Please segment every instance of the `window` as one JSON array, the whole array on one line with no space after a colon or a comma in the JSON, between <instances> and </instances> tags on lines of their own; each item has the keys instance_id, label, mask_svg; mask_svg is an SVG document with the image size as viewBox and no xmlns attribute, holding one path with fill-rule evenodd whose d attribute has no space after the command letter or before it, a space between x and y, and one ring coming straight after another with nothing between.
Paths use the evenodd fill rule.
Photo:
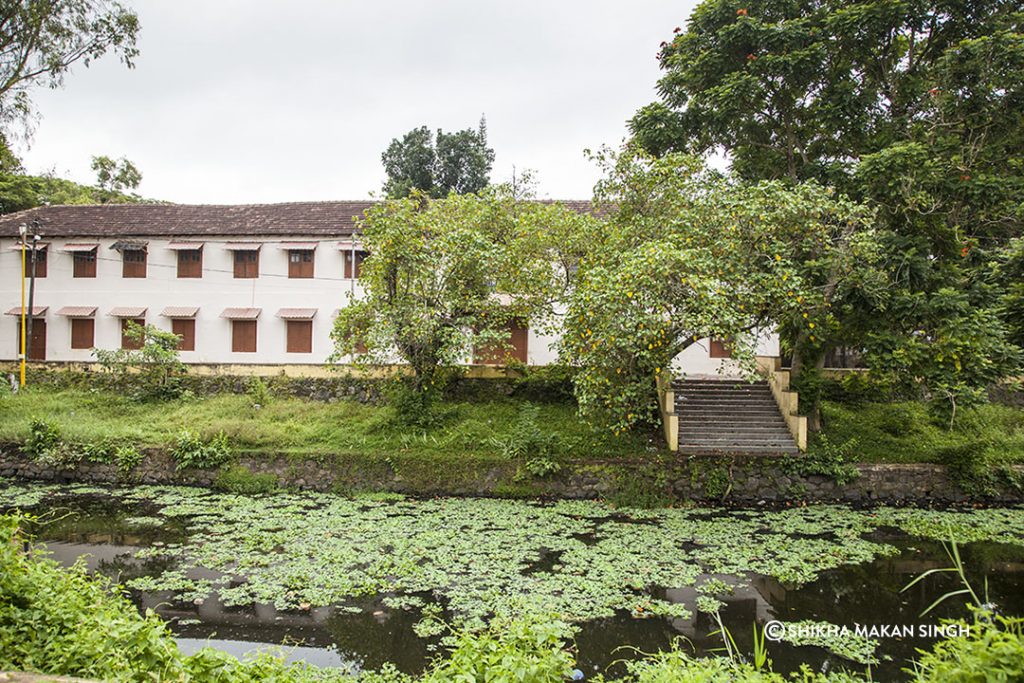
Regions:
<instances>
[{"instance_id":1,"label":"window","mask_svg":"<svg viewBox=\"0 0 1024 683\"><path fill-rule=\"evenodd\" d=\"M177 278L202 278L202 248L198 249L189 249L177 251Z\"/></svg>"},{"instance_id":2,"label":"window","mask_svg":"<svg viewBox=\"0 0 1024 683\"><path fill-rule=\"evenodd\" d=\"M36 247L36 278L46 277L46 255L47 249L41 249ZM29 263L29 268L32 268L32 254L28 253Z\"/></svg>"},{"instance_id":3,"label":"window","mask_svg":"<svg viewBox=\"0 0 1024 683\"><path fill-rule=\"evenodd\" d=\"M234 250L234 278L257 278L259 274L259 251L255 250Z\"/></svg>"},{"instance_id":4,"label":"window","mask_svg":"<svg viewBox=\"0 0 1024 683\"><path fill-rule=\"evenodd\" d=\"M73 255L73 278L96 278L96 269L97 253L96 248L88 251L75 252Z\"/></svg>"},{"instance_id":5,"label":"window","mask_svg":"<svg viewBox=\"0 0 1024 683\"><path fill-rule=\"evenodd\" d=\"M123 249L122 253L123 263L122 278L145 278L147 269L147 251L144 249Z\"/></svg>"},{"instance_id":6,"label":"window","mask_svg":"<svg viewBox=\"0 0 1024 683\"><path fill-rule=\"evenodd\" d=\"M180 351L195 351L195 319L191 318L173 318L171 324L171 331L180 337L177 349Z\"/></svg>"},{"instance_id":7,"label":"window","mask_svg":"<svg viewBox=\"0 0 1024 683\"><path fill-rule=\"evenodd\" d=\"M141 348L142 344L140 339L128 336L128 327L129 323L135 323L136 325L145 326L145 319L139 319L121 318L121 348L128 350L137 350Z\"/></svg>"},{"instance_id":8,"label":"window","mask_svg":"<svg viewBox=\"0 0 1024 683\"><path fill-rule=\"evenodd\" d=\"M368 254L364 251L355 251L355 265L353 274L353 251L344 251L344 278L349 279L357 278L360 276L362 264Z\"/></svg>"},{"instance_id":9,"label":"window","mask_svg":"<svg viewBox=\"0 0 1024 683\"><path fill-rule=\"evenodd\" d=\"M289 250L289 278L314 278L314 251L310 250Z\"/></svg>"},{"instance_id":10,"label":"window","mask_svg":"<svg viewBox=\"0 0 1024 683\"><path fill-rule=\"evenodd\" d=\"M286 322L287 334L286 352L290 353L312 353L312 321L306 320L292 320Z\"/></svg>"},{"instance_id":11,"label":"window","mask_svg":"<svg viewBox=\"0 0 1024 683\"><path fill-rule=\"evenodd\" d=\"M253 320L234 320L232 323L232 352L245 352L254 353L257 349L256 339L257 325L257 321Z\"/></svg>"},{"instance_id":12,"label":"window","mask_svg":"<svg viewBox=\"0 0 1024 683\"><path fill-rule=\"evenodd\" d=\"M711 338L710 343L709 354L711 358L731 358L731 346L728 340L717 338Z\"/></svg>"},{"instance_id":13,"label":"window","mask_svg":"<svg viewBox=\"0 0 1024 683\"><path fill-rule=\"evenodd\" d=\"M474 351L474 361L479 364L498 365L504 365L511 361L528 362L528 328L520 321L511 321L506 325L508 335L503 344L482 346Z\"/></svg>"},{"instance_id":14,"label":"window","mask_svg":"<svg viewBox=\"0 0 1024 683\"><path fill-rule=\"evenodd\" d=\"M71 349L91 349L94 345L94 335L95 321L91 318L71 318Z\"/></svg>"}]
</instances>

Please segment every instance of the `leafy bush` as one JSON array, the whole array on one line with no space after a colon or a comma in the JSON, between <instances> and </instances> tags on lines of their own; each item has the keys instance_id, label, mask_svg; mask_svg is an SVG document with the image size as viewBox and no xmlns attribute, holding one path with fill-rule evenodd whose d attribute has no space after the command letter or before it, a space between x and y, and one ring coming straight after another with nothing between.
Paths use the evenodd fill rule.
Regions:
<instances>
[{"instance_id":1,"label":"leafy bush","mask_svg":"<svg viewBox=\"0 0 1024 683\"><path fill-rule=\"evenodd\" d=\"M915 681L934 683L960 683L1016 681L1024 680L1024 618L1007 617L981 611L973 623L955 622L969 629L969 635L965 637L951 638L939 641L931 651L925 652L908 672L914 674Z\"/></svg>"},{"instance_id":2,"label":"leafy bush","mask_svg":"<svg viewBox=\"0 0 1024 683\"><path fill-rule=\"evenodd\" d=\"M182 392L181 376L185 373L185 365L180 361L178 352L179 336L151 325L142 326L130 321L126 324L125 337L139 345L139 349L128 349L122 348L114 350L94 349L93 353L104 370L114 374L121 385L132 387L133 398L140 400L163 400L177 398Z\"/></svg>"},{"instance_id":3,"label":"leafy bush","mask_svg":"<svg viewBox=\"0 0 1024 683\"><path fill-rule=\"evenodd\" d=\"M247 394L252 402L254 408L261 408L269 404L271 399L271 394L267 385L261 377L251 377L247 385Z\"/></svg>"},{"instance_id":4,"label":"leafy bush","mask_svg":"<svg viewBox=\"0 0 1024 683\"><path fill-rule=\"evenodd\" d=\"M505 458L521 462L525 472L537 477L543 477L560 471L561 465L558 459L558 439L553 435L544 432L538 424L539 410L537 406L530 405L524 407L505 438L495 440Z\"/></svg>"},{"instance_id":5,"label":"leafy bush","mask_svg":"<svg viewBox=\"0 0 1024 683\"><path fill-rule=\"evenodd\" d=\"M255 473L241 465L235 465L221 470L214 481L214 487L233 493L242 494L253 494L270 492L279 488L279 483L275 475L268 473Z\"/></svg>"},{"instance_id":6,"label":"leafy bush","mask_svg":"<svg viewBox=\"0 0 1024 683\"><path fill-rule=\"evenodd\" d=\"M114 450L113 459L121 473L126 474L135 468L143 460L143 455L139 449L132 445L120 445Z\"/></svg>"},{"instance_id":7,"label":"leafy bush","mask_svg":"<svg viewBox=\"0 0 1024 683\"><path fill-rule=\"evenodd\" d=\"M66 570L34 549L23 553L19 525L23 517L0 515L0 670L30 671L100 680L133 681L173 680L214 681L221 683L242 683L260 681L309 681L318 673L322 679L332 674L301 665L286 665L281 659L265 654L244 663L230 655L206 648L190 656L182 655L166 625L149 609L141 616L133 604L104 579L89 575L81 562ZM344 680L340 674L334 674L335 680Z\"/></svg>"},{"instance_id":8,"label":"leafy bush","mask_svg":"<svg viewBox=\"0 0 1024 683\"><path fill-rule=\"evenodd\" d=\"M178 435L175 446L171 450L172 457L177 461L177 469L211 469L224 464L231 458L231 449L226 436L223 432L205 442L198 434L193 434L188 430L184 430Z\"/></svg>"},{"instance_id":9,"label":"leafy bush","mask_svg":"<svg viewBox=\"0 0 1024 683\"><path fill-rule=\"evenodd\" d=\"M446 415L444 411L438 408L438 403L443 391L443 387L426 385L420 386L406 378L396 378L385 386L384 392L388 404L393 408L396 422L400 425L421 428L430 428L435 427L442 423Z\"/></svg>"},{"instance_id":10,"label":"leafy bush","mask_svg":"<svg viewBox=\"0 0 1024 683\"><path fill-rule=\"evenodd\" d=\"M531 401L551 403L575 403L573 381L574 369L564 365L530 366L523 364L509 365L509 370L516 370L519 376L515 379L510 396Z\"/></svg>"},{"instance_id":11,"label":"leafy bush","mask_svg":"<svg viewBox=\"0 0 1024 683\"><path fill-rule=\"evenodd\" d=\"M836 443L826 434L820 434L812 443L806 454L788 458L786 464L789 471L804 475L822 475L834 479L837 484L844 485L858 477L860 472L854 464L857 450L857 441L854 437L841 443Z\"/></svg>"},{"instance_id":12,"label":"leafy bush","mask_svg":"<svg viewBox=\"0 0 1024 683\"><path fill-rule=\"evenodd\" d=\"M62 450L62 441L60 432L57 428L45 421L34 417L30 422L29 435L22 447L23 452L36 460L52 459Z\"/></svg>"}]
</instances>

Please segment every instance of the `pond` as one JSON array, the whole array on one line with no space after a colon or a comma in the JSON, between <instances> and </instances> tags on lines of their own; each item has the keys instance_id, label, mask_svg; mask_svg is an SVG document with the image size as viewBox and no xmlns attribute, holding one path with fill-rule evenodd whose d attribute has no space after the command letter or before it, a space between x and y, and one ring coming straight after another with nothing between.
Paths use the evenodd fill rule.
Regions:
<instances>
[{"instance_id":1,"label":"pond","mask_svg":"<svg viewBox=\"0 0 1024 683\"><path fill-rule=\"evenodd\" d=\"M1024 508L999 508L941 511L907 508L856 509L828 504L786 509L708 509L628 510L582 501L535 502L485 499L405 499L395 496L344 497L310 492L242 496L185 487L107 487L1 482L0 509L23 509L39 517L30 529L60 563L84 562L89 570L123 583L140 609L152 608L167 622L185 651L208 645L242 656L260 647L282 644L289 659L356 670L377 668L387 661L412 674L443 653L446 629L482 623L496 614L533 612L574 623L576 664L586 673L618 673L623 658L667 648L677 641L699 654L718 653L722 647L719 619L743 651L752 651L754 627L775 621L869 628L913 626L913 635L844 636L801 644L770 642L769 649L776 671L793 671L804 661L814 668L864 669L869 661L877 679L896 680L916 650L935 640L918 631L967 614L963 602L952 598L924 617L920 614L942 594L960 587L957 576L937 573L902 593L908 582L929 569L950 566L942 541L957 541L972 583L980 590L987 578L990 601L1006 614L1024 615Z\"/></svg>"}]
</instances>

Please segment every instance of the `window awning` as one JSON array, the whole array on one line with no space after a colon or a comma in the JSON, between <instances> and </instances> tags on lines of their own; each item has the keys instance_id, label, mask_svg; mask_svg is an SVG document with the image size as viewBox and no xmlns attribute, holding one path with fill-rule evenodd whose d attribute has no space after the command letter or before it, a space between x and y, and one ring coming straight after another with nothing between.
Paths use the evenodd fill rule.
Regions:
<instances>
[{"instance_id":1,"label":"window awning","mask_svg":"<svg viewBox=\"0 0 1024 683\"><path fill-rule=\"evenodd\" d=\"M40 242L36 244L36 250L39 251L46 250L49 246L49 242ZM14 251L21 251L22 247L21 242L17 242L8 248L9 250ZM31 243L26 243L26 253L31 252Z\"/></svg>"},{"instance_id":2,"label":"window awning","mask_svg":"<svg viewBox=\"0 0 1024 683\"><path fill-rule=\"evenodd\" d=\"M263 243L253 242L228 242L224 244L225 249L233 251L259 251Z\"/></svg>"},{"instance_id":3,"label":"window awning","mask_svg":"<svg viewBox=\"0 0 1024 683\"><path fill-rule=\"evenodd\" d=\"M256 320L259 316L261 312L262 308L225 308L220 317L232 320Z\"/></svg>"},{"instance_id":4,"label":"window awning","mask_svg":"<svg viewBox=\"0 0 1024 683\"><path fill-rule=\"evenodd\" d=\"M93 317L97 310L97 306L65 306L56 311L56 314L67 317L80 318L84 318Z\"/></svg>"},{"instance_id":5,"label":"window awning","mask_svg":"<svg viewBox=\"0 0 1024 683\"><path fill-rule=\"evenodd\" d=\"M358 240L345 240L337 242L337 248L340 250L351 250L360 251L364 249L362 242Z\"/></svg>"},{"instance_id":6,"label":"window awning","mask_svg":"<svg viewBox=\"0 0 1024 683\"><path fill-rule=\"evenodd\" d=\"M164 308L160 315L164 317L173 318L193 318L197 316L199 309L197 306L169 306Z\"/></svg>"},{"instance_id":7,"label":"window awning","mask_svg":"<svg viewBox=\"0 0 1024 683\"><path fill-rule=\"evenodd\" d=\"M66 243L61 249L62 251L75 253L92 251L97 249L99 245L96 243Z\"/></svg>"},{"instance_id":8,"label":"window awning","mask_svg":"<svg viewBox=\"0 0 1024 683\"><path fill-rule=\"evenodd\" d=\"M277 311L277 316L286 320L312 320L315 316L317 312L317 308L282 308Z\"/></svg>"},{"instance_id":9,"label":"window awning","mask_svg":"<svg viewBox=\"0 0 1024 683\"><path fill-rule=\"evenodd\" d=\"M318 242L281 242L279 245L280 248L286 250L300 250L302 251L315 250L318 245Z\"/></svg>"},{"instance_id":10,"label":"window awning","mask_svg":"<svg viewBox=\"0 0 1024 683\"><path fill-rule=\"evenodd\" d=\"M111 249L122 251L145 251L148 247L148 242L135 240L119 240L111 245Z\"/></svg>"},{"instance_id":11,"label":"window awning","mask_svg":"<svg viewBox=\"0 0 1024 683\"><path fill-rule=\"evenodd\" d=\"M147 309L146 307L141 307L126 306L122 307L115 307L109 311L109 315L121 318L140 318L145 316Z\"/></svg>"},{"instance_id":12,"label":"window awning","mask_svg":"<svg viewBox=\"0 0 1024 683\"><path fill-rule=\"evenodd\" d=\"M47 310L48 310L48 306L34 306L32 309L31 317L36 318L44 317ZM16 316L20 316L22 311L21 307L15 307L10 309L6 313L6 315ZM26 308L26 314L28 311L26 306Z\"/></svg>"},{"instance_id":13,"label":"window awning","mask_svg":"<svg viewBox=\"0 0 1024 683\"><path fill-rule=\"evenodd\" d=\"M173 250L198 250L205 246L203 242L174 241L168 244L166 248Z\"/></svg>"}]
</instances>

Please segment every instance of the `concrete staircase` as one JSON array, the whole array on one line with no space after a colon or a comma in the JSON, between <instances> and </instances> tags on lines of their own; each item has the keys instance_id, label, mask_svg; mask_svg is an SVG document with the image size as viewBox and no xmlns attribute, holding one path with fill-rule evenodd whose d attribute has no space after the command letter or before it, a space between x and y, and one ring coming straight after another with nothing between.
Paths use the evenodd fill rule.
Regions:
<instances>
[{"instance_id":1,"label":"concrete staircase","mask_svg":"<svg viewBox=\"0 0 1024 683\"><path fill-rule=\"evenodd\" d=\"M762 380L752 383L743 379L715 378L701 379L693 378L673 383L675 412L678 416L678 451L688 454L730 454L773 455L796 454L800 452L767 382Z\"/></svg>"}]
</instances>

